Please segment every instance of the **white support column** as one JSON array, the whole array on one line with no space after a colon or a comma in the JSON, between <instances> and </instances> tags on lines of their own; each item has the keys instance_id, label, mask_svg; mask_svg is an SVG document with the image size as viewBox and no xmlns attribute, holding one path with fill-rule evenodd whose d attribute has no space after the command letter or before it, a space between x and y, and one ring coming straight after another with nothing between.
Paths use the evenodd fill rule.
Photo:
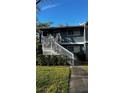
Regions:
<instances>
[{"instance_id":1,"label":"white support column","mask_svg":"<svg viewBox=\"0 0 124 93\"><path fill-rule=\"evenodd\" d=\"M51 46L51 56L53 51L52 46L52 41L50 42Z\"/></svg>"},{"instance_id":2,"label":"white support column","mask_svg":"<svg viewBox=\"0 0 124 93\"><path fill-rule=\"evenodd\" d=\"M86 35L85 24L84 25L84 51L86 54Z\"/></svg>"},{"instance_id":3,"label":"white support column","mask_svg":"<svg viewBox=\"0 0 124 93\"><path fill-rule=\"evenodd\" d=\"M72 57L72 66L74 66L74 54Z\"/></svg>"}]
</instances>

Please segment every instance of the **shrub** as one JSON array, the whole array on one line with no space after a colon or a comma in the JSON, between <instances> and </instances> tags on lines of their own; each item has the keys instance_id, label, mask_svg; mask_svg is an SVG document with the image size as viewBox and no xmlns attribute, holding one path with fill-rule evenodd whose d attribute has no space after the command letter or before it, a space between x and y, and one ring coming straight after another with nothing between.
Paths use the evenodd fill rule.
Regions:
<instances>
[{"instance_id":1,"label":"shrub","mask_svg":"<svg viewBox=\"0 0 124 93\"><path fill-rule=\"evenodd\" d=\"M44 66L48 65L46 66L53 66L51 65L55 66L57 66L61 65L59 66L64 65L69 65L67 57L63 55L44 55L40 54L38 55L37 56L36 61L36 65L40 65Z\"/></svg>"},{"instance_id":2,"label":"shrub","mask_svg":"<svg viewBox=\"0 0 124 93\"><path fill-rule=\"evenodd\" d=\"M42 44L38 43L36 47L36 54L38 55L39 54L43 54L42 48Z\"/></svg>"}]
</instances>

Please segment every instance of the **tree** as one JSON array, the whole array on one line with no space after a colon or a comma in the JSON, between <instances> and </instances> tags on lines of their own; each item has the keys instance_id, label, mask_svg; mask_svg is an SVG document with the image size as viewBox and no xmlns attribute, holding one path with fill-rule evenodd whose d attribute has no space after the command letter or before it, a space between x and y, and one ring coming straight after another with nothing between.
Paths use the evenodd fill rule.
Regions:
<instances>
[{"instance_id":1,"label":"tree","mask_svg":"<svg viewBox=\"0 0 124 93\"><path fill-rule=\"evenodd\" d=\"M36 0L36 10L39 11L40 11L40 5L43 3L47 2L49 0Z\"/></svg>"},{"instance_id":2,"label":"tree","mask_svg":"<svg viewBox=\"0 0 124 93\"><path fill-rule=\"evenodd\" d=\"M37 55L38 55L43 53L41 41L41 33L38 31L39 35L39 38L36 39L36 51ZM36 26L36 30L39 30L38 28L40 27L41 28L46 28L51 27L49 26L53 23L52 22L42 23L38 22L38 17L36 17L36 24L37 22ZM36 0L36 9L37 13L42 11L40 11L41 9L40 8L41 4L46 2L47 1L49 0Z\"/></svg>"},{"instance_id":3,"label":"tree","mask_svg":"<svg viewBox=\"0 0 124 93\"><path fill-rule=\"evenodd\" d=\"M36 5L40 3L40 2L44 0L36 0Z\"/></svg>"},{"instance_id":4,"label":"tree","mask_svg":"<svg viewBox=\"0 0 124 93\"><path fill-rule=\"evenodd\" d=\"M39 4L43 2L43 0L36 0L36 11L40 11L40 9Z\"/></svg>"},{"instance_id":5,"label":"tree","mask_svg":"<svg viewBox=\"0 0 124 93\"><path fill-rule=\"evenodd\" d=\"M49 22L51 21L44 23L39 22L35 25L38 27L43 28L49 28L53 23L54 22Z\"/></svg>"},{"instance_id":6,"label":"tree","mask_svg":"<svg viewBox=\"0 0 124 93\"><path fill-rule=\"evenodd\" d=\"M41 8L42 4L49 1L50 0L36 0L36 22L38 22L38 15L37 17L38 13L40 13L41 12Z\"/></svg>"}]
</instances>

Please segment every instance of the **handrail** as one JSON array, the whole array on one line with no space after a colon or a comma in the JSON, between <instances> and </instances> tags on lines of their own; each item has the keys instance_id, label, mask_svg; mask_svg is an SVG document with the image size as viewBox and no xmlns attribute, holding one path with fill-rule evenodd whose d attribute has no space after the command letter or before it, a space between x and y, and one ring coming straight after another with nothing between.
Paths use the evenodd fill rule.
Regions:
<instances>
[{"instance_id":1,"label":"handrail","mask_svg":"<svg viewBox=\"0 0 124 93\"><path fill-rule=\"evenodd\" d=\"M60 55L64 55L68 57L68 58L72 60L73 61L69 64L74 64L73 60L74 62L74 54L62 46L55 41L57 40L53 40L55 39L51 36L47 37L44 37L43 35L42 40L42 45L43 51L48 50L48 49L52 51L51 52L53 51Z\"/></svg>"},{"instance_id":2,"label":"handrail","mask_svg":"<svg viewBox=\"0 0 124 93\"><path fill-rule=\"evenodd\" d=\"M59 50L58 51L59 54L69 56L67 57L73 58L73 55L75 55L68 50L56 42L54 42L56 47L58 47Z\"/></svg>"}]
</instances>

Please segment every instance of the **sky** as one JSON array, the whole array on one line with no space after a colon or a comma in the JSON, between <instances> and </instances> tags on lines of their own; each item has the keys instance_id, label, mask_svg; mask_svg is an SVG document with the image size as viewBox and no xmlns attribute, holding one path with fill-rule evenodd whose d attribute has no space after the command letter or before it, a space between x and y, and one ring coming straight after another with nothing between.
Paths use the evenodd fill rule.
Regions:
<instances>
[{"instance_id":1,"label":"sky","mask_svg":"<svg viewBox=\"0 0 124 93\"><path fill-rule=\"evenodd\" d=\"M44 4L38 4L40 5L40 9L41 11L37 13L37 17L39 21L43 23L46 22L51 22L53 23L52 26L55 26L63 24L64 25L72 25L70 26L79 25L81 23L83 23L87 21L88 21L88 0L47 0L49 1L42 3Z\"/></svg>"}]
</instances>

